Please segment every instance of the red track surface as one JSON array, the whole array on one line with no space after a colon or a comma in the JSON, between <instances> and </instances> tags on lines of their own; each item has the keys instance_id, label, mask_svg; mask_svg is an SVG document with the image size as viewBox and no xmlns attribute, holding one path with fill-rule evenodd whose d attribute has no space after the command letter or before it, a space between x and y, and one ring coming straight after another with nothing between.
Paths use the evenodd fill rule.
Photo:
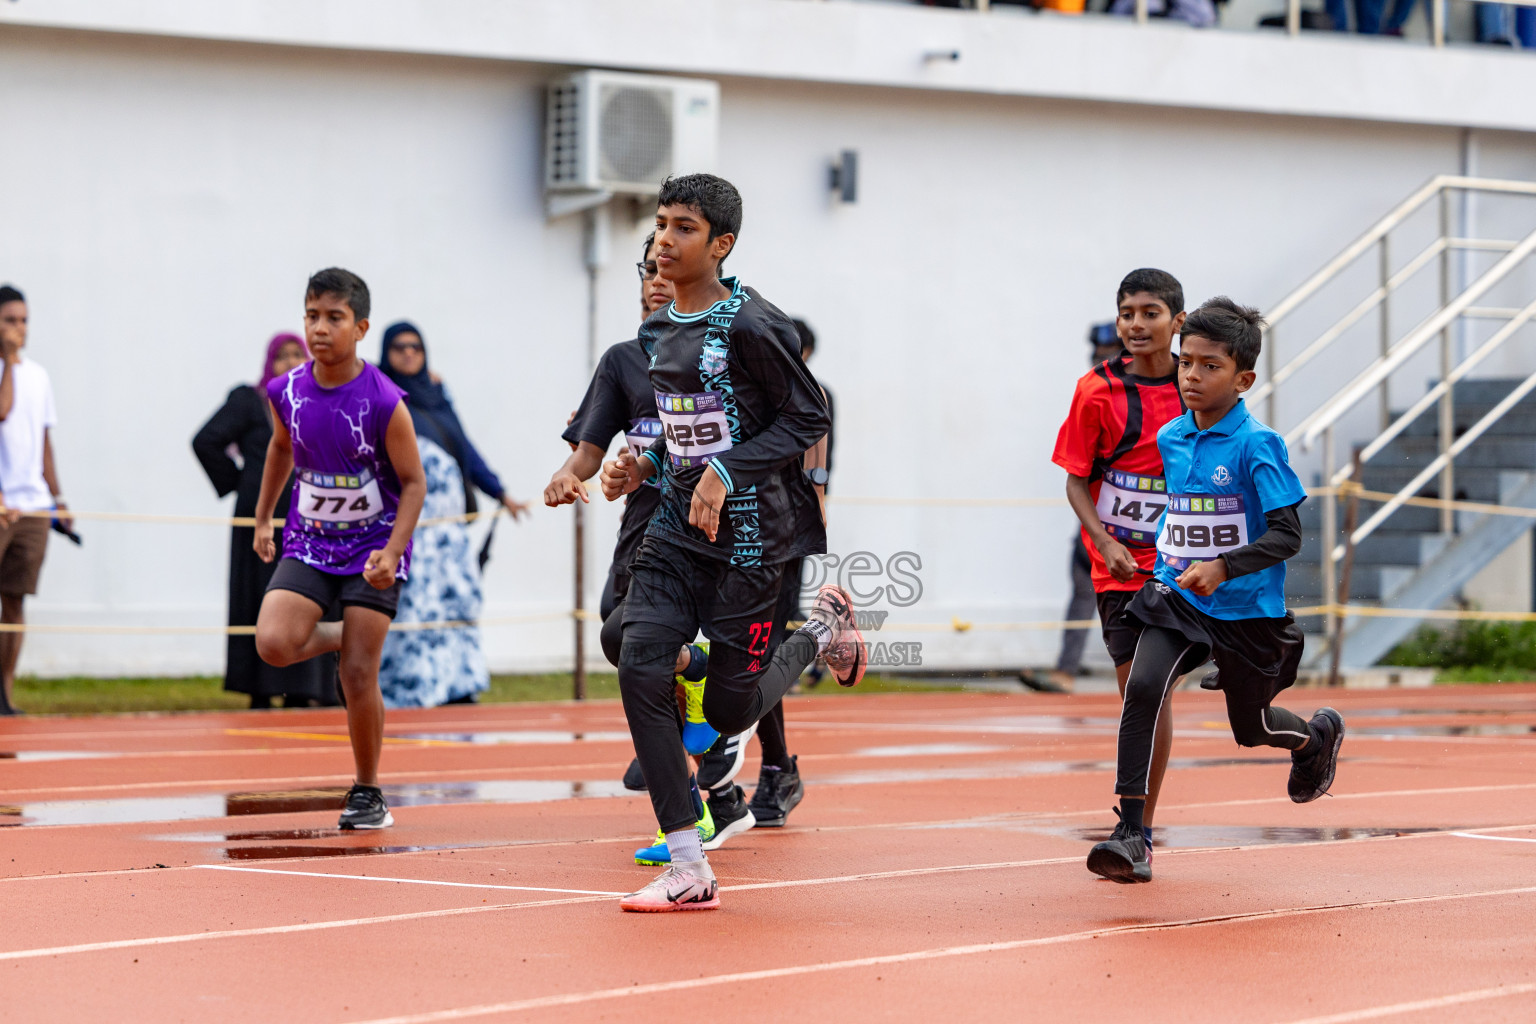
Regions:
<instances>
[{"instance_id":1,"label":"red track surface","mask_svg":"<svg viewBox=\"0 0 1536 1024\"><path fill-rule=\"evenodd\" d=\"M396 828L368 835L334 833L336 789L348 784L350 760L338 711L3 721L1 771L0 888L0 1016L14 1021L655 1021L680 1012L700 1021L1028 1020L1165 1022L1536 1021L1536 688L1467 688L1328 695L1350 723L1333 798L1299 807L1285 799L1286 755L1235 747L1213 694L1177 694L1175 764L1165 788L1153 884L1123 887L1095 879L1082 866L1093 835L1109 827L1117 701L1107 697L928 695L793 699L788 719L809 793L785 830L752 830L711 856L724 888L719 912L622 915L612 894L636 889L654 874L629 859L654 826L646 798L613 794L631 751L617 704L460 707L390 715L384 785L395 790ZM1306 713L1321 695L1295 691L1286 703Z\"/></svg>"}]
</instances>

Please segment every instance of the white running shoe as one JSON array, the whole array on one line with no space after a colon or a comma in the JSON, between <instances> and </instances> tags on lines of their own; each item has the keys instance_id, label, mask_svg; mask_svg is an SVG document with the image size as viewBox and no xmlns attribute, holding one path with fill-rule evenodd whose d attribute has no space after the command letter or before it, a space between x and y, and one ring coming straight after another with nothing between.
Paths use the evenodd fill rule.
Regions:
<instances>
[{"instance_id":1,"label":"white running shoe","mask_svg":"<svg viewBox=\"0 0 1536 1024\"><path fill-rule=\"evenodd\" d=\"M620 902L622 911L643 912L662 912L713 909L719 908L718 884L704 861L705 876L683 867L671 866L644 888L623 898Z\"/></svg>"},{"instance_id":2,"label":"white running shoe","mask_svg":"<svg viewBox=\"0 0 1536 1024\"><path fill-rule=\"evenodd\" d=\"M851 596L845 589L834 584L825 584L820 589L808 617L827 626L831 633L831 638L821 657L843 687L852 687L862 680L867 666L868 651L857 625Z\"/></svg>"}]
</instances>

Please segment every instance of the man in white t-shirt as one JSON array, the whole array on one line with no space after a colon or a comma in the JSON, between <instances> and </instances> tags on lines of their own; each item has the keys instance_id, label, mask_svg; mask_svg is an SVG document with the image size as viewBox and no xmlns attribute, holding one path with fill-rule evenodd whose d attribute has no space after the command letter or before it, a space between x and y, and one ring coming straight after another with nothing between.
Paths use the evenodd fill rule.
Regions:
<instances>
[{"instance_id":1,"label":"man in white t-shirt","mask_svg":"<svg viewBox=\"0 0 1536 1024\"><path fill-rule=\"evenodd\" d=\"M24 597L35 593L50 531L50 515L24 515L58 509L58 518L67 529L71 524L61 497L49 433L56 422L54 398L49 378L44 368L22 356L27 340L27 309L23 293L9 285L0 285L0 351L3 355L3 368L0 372L0 623L24 623ZM17 714L12 699L15 671L24 635L18 631L0 633L0 676L4 686L0 696L0 715Z\"/></svg>"}]
</instances>

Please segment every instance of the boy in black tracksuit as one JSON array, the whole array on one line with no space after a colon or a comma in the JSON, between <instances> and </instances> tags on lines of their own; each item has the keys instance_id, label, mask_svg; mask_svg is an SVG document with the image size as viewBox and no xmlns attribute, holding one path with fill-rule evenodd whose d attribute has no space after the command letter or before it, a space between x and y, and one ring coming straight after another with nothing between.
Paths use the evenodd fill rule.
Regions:
<instances>
[{"instance_id":1,"label":"boy in black tracksuit","mask_svg":"<svg viewBox=\"0 0 1536 1024\"><path fill-rule=\"evenodd\" d=\"M630 571L619 668L621 694L637 752L671 856L671 867L652 883L620 903L625 910L661 911L716 908L719 892L694 826L702 812L678 743L672 674L677 650L701 629L712 642L704 715L722 734L738 733L770 711L807 666L820 655L844 685L854 685L863 675L867 653L854 621L851 597L838 586L823 587L807 624L787 639L775 635L774 621L785 561L826 551L817 497L800 468L800 457L828 431L829 419L819 387L798 356L798 337L788 317L738 281L718 278L718 265L730 252L740 225L741 198L729 181L701 174L667 180L658 199L655 252L660 275L674 283L675 301L651 316L640 329L665 434L636 458L627 450L603 468L602 487L610 500L655 476L661 481L661 501Z\"/></svg>"}]
</instances>

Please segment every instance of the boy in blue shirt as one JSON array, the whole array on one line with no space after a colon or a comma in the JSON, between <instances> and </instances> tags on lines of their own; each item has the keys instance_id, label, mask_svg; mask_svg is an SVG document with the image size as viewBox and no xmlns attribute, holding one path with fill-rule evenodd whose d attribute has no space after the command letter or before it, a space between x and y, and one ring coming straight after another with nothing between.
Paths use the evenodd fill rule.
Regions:
<instances>
[{"instance_id":1,"label":"boy in blue shirt","mask_svg":"<svg viewBox=\"0 0 1536 1024\"><path fill-rule=\"evenodd\" d=\"M1093 873L1123 883L1151 881L1151 856L1142 828L1154 733L1176 679L1211 658L1216 664L1234 737L1240 745L1281 747L1293 751L1288 793L1299 804L1320 798L1331 785L1344 732L1343 718L1332 708L1322 708L1308 721L1270 702L1294 681L1304 642L1284 604L1285 560L1301 550L1301 527L1296 510L1306 493L1291 467L1282 437L1251 417L1240 396L1253 385L1263 323L1258 311L1218 296L1190 314L1182 328L1178 364L1179 389L1188 411L1165 425L1157 435L1169 496L1158 534L1154 578L1142 587L1125 612L1126 621L1141 630L1125 691L1120 725L1116 790L1120 821L1108 840L1093 847L1086 864Z\"/></svg>"}]
</instances>

